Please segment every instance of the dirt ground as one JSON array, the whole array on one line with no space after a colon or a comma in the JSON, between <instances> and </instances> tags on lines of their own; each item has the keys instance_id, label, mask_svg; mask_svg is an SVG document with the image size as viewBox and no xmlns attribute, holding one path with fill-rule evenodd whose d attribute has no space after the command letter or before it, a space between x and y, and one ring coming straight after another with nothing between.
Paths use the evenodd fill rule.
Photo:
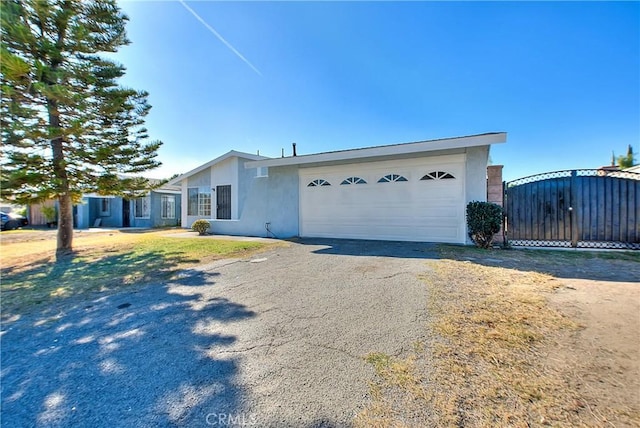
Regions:
<instances>
[{"instance_id":1,"label":"dirt ground","mask_svg":"<svg viewBox=\"0 0 640 428\"><path fill-rule=\"evenodd\" d=\"M626 424L610 413L609 409L618 409L640 424L640 306L640 284L636 282L625 282L579 279L562 279L563 286L550 296L549 302L553 307L577 321L583 328L578 330L570 337L558 343L554 353L549 356L549 364L556 367L562 365L568 375L567 382L580 396L584 397L584 403L578 403L579 407L587 407L593 418L604 426L622 426ZM628 403L635 403L635 408L630 407ZM594 407L587 403L597 403ZM617 276L612 272L612 277Z\"/></svg>"},{"instance_id":2,"label":"dirt ground","mask_svg":"<svg viewBox=\"0 0 640 428\"><path fill-rule=\"evenodd\" d=\"M548 354L546 363L552 373L562 373L564 383L580 398L566 406L574 408L587 426L640 426L640 259L635 252L592 252L588 250L541 250L534 249L502 252L480 257L459 255L458 260L469 260L483 265L551 275L558 286L553 293L545 293L549 306L579 325L579 329L558 336Z\"/></svg>"}]
</instances>

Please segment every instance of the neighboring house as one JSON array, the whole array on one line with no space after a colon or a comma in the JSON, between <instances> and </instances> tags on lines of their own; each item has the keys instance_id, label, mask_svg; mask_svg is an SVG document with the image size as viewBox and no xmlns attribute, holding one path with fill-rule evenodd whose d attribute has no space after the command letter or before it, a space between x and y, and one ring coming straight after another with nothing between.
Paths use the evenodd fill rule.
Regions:
<instances>
[{"instance_id":1,"label":"neighboring house","mask_svg":"<svg viewBox=\"0 0 640 428\"><path fill-rule=\"evenodd\" d=\"M93 227L112 227L116 228L129 227L142 227L146 228L170 226L179 226L181 222L180 217L181 210L180 187L165 185L159 188L149 192L146 196L132 199L127 199L117 196L105 196L93 194L84 195L80 203L74 206L74 228L83 229ZM46 224L44 218L41 214L40 204L35 204L29 207L29 218L35 220L32 225Z\"/></svg>"},{"instance_id":2,"label":"neighboring house","mask_svg":"<svg viewBox=\"0 0 640 428\"><path fill-rule=\"evenodd\" d=\"M633 166L624 170L624 171L636 173L640 173L640 165L636 165L634 166Z\"/></svg>"},{"instance_id":3,"label":"neighboring house","mask_svg":"<svg viewBox=\"0 0 640 428\"><path fill-rule=\"evenodd\" d=\"M236 235L290 237L294 236L468 243L465 216L466 203L474 200L485 201L487 196L487 168L490 145L506 142L506 133L490 133L470 136L278 158L268 158L232 151L168 182L182 187L182 227L189 227L197 219L208 219L213 233Z\"/></svg>"}]
</instances>

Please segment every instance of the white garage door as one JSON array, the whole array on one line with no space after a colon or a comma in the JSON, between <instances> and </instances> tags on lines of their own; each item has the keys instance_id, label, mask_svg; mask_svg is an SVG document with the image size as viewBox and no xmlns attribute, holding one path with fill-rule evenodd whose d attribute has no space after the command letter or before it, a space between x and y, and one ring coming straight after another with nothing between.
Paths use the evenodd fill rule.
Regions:
<instances>
[{"instance_id":1,"label":"white garage door","mask_svg":"<svg viewBox=\"0 0 640 428\"><path fill-rule=\"evenodd\" d=\"M465 243L464 196L464 155L443 156L376 162L367 162L325 167L300 168L299 172L300 178L300 234L306 237L323 237L461 243Z\"/></svg>"}]
</instances>

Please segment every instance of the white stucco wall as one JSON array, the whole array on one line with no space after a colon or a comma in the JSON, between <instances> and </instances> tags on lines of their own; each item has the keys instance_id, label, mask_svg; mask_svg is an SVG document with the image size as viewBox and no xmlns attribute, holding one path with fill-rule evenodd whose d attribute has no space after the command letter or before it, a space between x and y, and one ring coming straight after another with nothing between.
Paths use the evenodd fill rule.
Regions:
<instances>
[{"instance_id":1,"label":"white stucco wall","mask_svg":"<svg viewBox=\"0 0 640 428\"><path fill-rule=\"evenodd\" d=\"M487 170L490 146L479 146L477 147L471 147L466 149L466 178L465 191L466 195L465 206L465 235L467 244L474 244L468 236L468 231L466 223L466 204L472 201L487 201Z\"/></svg>"},{"instance_id":2,"label":"white stucco wall","mask_svg":"<svg viewBox=\"0 0 640 428\"><path fill-rule=\"evenodd\" d=\"M489 146L481 146L477 147L466 148L466 169L465 173L466 179L466 203L473 201L486 201L487 193L487 183L486 181L489 150Z\"/></svg>"},{"instance_id":3,"label":"white stucco wall","mask_svg":"<svg viewBox=\"0 0 640 428\"><path fill-rule=\"evenodd\" d=\"M206 169L182 181L182 196L181 200L182 212L182 223L183 227L191 227L194 221L201 218L206 218L200 216L188 215L188 193L187 189L190 187L205 187L211 190L211 180L212 174L210 169ZM215 196L213 191L212 194L212 213L214 216L215 202Z\"/></svg>"},{"instance_id":4,"label":"white stucco wall","mask_svg":"<svg viewBox=\"0 0 640 428\"><path fill-rule=\"evenodd\" d=\"M216 164L210 168L211 174L211 188L215 190L217 186L227 185L231 185L231 220L238 220L238 195L239 191L238 187L238 169L239 159L236 157L232 157ZM211 218L216 220L216 192L212 190L212 213Z\"/></svg>"}]
</instances>

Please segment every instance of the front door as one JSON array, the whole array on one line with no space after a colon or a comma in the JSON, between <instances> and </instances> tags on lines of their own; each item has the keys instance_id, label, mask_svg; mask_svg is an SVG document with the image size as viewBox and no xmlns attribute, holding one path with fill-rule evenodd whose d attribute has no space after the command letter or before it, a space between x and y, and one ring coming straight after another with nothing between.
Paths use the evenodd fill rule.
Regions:
<instances>
[{"instance_id":1,"label":"front door","mask_svg":"<svg viewBox=\"0 0 640 428\"><path fill-rule=\"evenodd\" d=\"M217 205L216 212L216 219L231 219L231 185L216 186L216 201Z\"/></svg>"},{"instance_id":2,"label":"front door","mask_svg":"<svg viewBox=\"0 0 640 428\"><path fill-rule=\"evenodd\" d=\"M123 199L122 212L122 226L125 227L130 227L130 201L127 199Z\"/></svg>"}]
</instances>

